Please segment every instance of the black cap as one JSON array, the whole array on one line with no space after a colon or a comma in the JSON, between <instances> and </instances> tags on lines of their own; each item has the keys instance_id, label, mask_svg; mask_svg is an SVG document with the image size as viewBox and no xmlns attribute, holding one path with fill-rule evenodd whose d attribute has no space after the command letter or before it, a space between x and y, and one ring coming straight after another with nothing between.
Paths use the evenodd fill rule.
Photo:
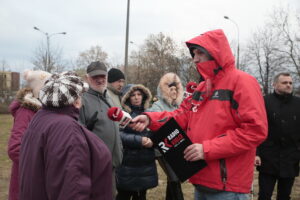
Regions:
<instances>
[{"instance_id":1,"label":"black cap","mask_svg":"<svg viewBox=\"0 0 300 200\"><path fill-rule=\"evenodd\" d=\"M125 79L125 77L122 71L116 68L111 68L108 73L108 83L112 83L121 79Z\"/></svg>"},{"instance_id":2,"label":"black cap","mask_svg":"<svg viewBox=\"0 0 300 200\"><path fill-rule=\"evenodd\" d=\"M190 51L191 56L194 58L194 54L193 51L194 49L198 49L205 54L206 54L209 60L213 60L213 58L207 50L203 47L202 46L190 43L189 42L188 47Z\"/></svg>"},{"instance_id":3,"label":"black cap","mask_svg":"<svg viewBox=\"0 0 300 200\"><path fill-rule=\"evenodd\" d=\"M87 67L87 74L90 76L103 75L107 75L107 69L106 65L103 62L97 61L93 62Z\"/></svg>"}]
</instances>

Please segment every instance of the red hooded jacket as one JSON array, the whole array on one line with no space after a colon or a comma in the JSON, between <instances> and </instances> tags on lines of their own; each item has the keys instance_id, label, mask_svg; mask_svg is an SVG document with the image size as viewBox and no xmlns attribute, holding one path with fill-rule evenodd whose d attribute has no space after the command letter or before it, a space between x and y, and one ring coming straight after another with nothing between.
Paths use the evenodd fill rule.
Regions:
<instances>
[{"instance_id":1,"label":"red hooded jacket","mask_svg":"<svg viewBox=\"0 0 300 200\"><path fill-rule=\"evenodd\" d=\"M166 120L161 120L172 116L187 133L192 142L203 144L204 157L209 165L190 178L191 183L200 185L215 189L249 194L253 178L254 162L256 147L267 137L267 119L263 100L259 85L255 78L246 73L236 69L234 62L234 57L232 53L226 37L221 29L207 32L190 40L186 43L188 47L198 45L206 49L215 60L212 60L197 64L198 71L205 80L198 85L192 96L188 97L181 105L180 108L172 112L162 112L146 113L151 120L150 129L154 131L159 129Z\"/></svg>"}]
</instances>

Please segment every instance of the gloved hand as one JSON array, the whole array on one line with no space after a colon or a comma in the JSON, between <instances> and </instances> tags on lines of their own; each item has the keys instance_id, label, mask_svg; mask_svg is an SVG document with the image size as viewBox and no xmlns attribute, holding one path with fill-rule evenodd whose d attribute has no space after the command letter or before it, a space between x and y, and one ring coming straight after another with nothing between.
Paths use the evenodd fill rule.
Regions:
<instances>
[{"instance_id":1,"label":"gloved hand","mask_svg":"<svg viewBox=\"0 0 300 200\"><path fill-rule=\"evenodd\" d=\"M98 119L97 120L98 111L96 111L92 116L88 122L87 120L86 126L88 130L92 131L94 128L94 126Z\"/></svg>"}]
</instances>

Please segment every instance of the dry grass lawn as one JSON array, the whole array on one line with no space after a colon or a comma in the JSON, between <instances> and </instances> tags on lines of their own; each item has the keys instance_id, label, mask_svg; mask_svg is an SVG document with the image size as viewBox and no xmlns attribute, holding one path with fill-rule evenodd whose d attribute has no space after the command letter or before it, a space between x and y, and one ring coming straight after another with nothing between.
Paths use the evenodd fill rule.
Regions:
<instances>
[{"instance_id":1,"label":"dry grass lawn","mask_svg":"<svg viewBox=\"0 0 300 200\"><path fill-rule=\"evenodd\" d=\"M0 115L0 200L7 200L10 172L11 162L7 156L7 143L9 135L10 130L12 125L12 119L10 115ZM165 196L166 178L161 169L159 167L159 186L148 191L148 200L164 200ZM193 200L193 186L187 182L182 184L184 196L186 200ZM297 178L293 189L292 196L292 200L300 200L300 178ZM255 173L254 188L254 199L256 199L258 190L257 183L257 173Z\"/></svg>"}]
</instances>

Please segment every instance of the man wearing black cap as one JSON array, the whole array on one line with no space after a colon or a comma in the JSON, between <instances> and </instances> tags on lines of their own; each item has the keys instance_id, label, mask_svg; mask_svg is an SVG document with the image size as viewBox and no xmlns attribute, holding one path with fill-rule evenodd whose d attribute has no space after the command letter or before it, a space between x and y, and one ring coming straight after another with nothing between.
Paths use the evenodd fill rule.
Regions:
<instances>
[{"instance_id":1,"label":"man wearing black cap","mask_svg":"<svg viewBox=\"0 0 300 200\"><path fill-rule=\"evenodd\" d=\"M111 152L112 156L113 172L113 184L115 180L114 169L121 163L122 159L122 150L121 141L119 133L119 127L117 123L112 121L107 117L107 113L108 109L112 106L111 100L107 94L107 68L105 64L101 62L97 61L92 63L87 67L87 71L86 78L88 83L90 87L88 91L83 94L82 101L82 106L80 110L80 116L79 121L83 124L90 130L98 136L107 146ZM113 187L115 190L115 185Z\"/></svg>"},{"instance_id":2,"label":"man wearing black cap","mask_svg":"<svg viewBox=\"0 0 300 200\"><path fill-rule=\"evenodd\" d=\"M107 92L112 101L114 107L121 107L120 97L121 93L120 93L124 85L125 81L125 77L122 71L116 68L111 68L108 73L108 81Z\"/></svg>"}]
</instances>

